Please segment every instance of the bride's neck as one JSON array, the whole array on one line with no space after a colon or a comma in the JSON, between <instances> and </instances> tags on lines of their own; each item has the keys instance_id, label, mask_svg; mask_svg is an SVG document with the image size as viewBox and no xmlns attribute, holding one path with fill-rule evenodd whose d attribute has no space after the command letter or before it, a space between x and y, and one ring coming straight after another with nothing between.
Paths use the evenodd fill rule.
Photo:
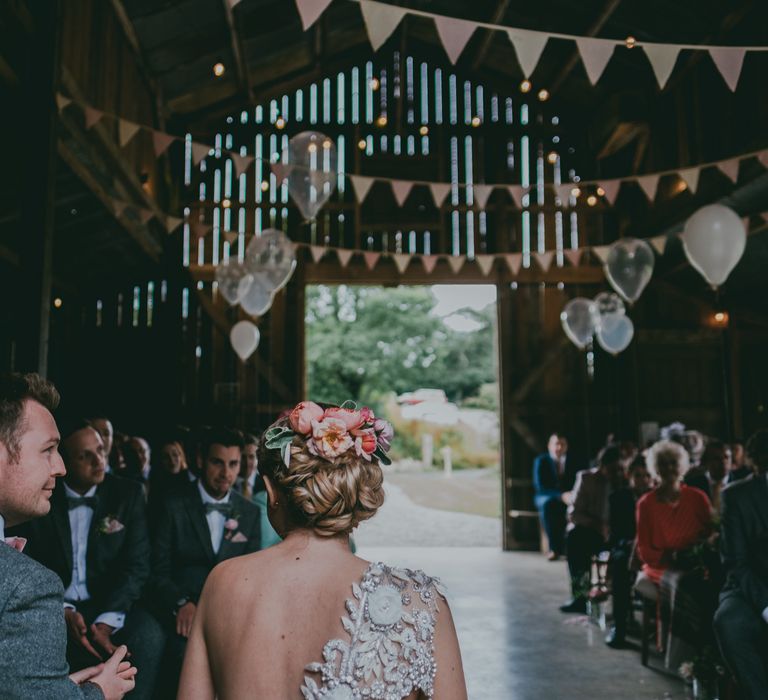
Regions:
<instances>
[{"instance_id":1,"label":"bride's neck","mask_svg":"<svg viewBox=\"0 0 768 700\"><path fill-rule=\"evenodd\" d=\"M340 534L332 536L323 536L318 534L313 530L306 528L296 528L288 532L284 538L284 542L299 547L315 550L331 551L336 550L349 552L349 534Z\"/></svg>"}]
</instances>

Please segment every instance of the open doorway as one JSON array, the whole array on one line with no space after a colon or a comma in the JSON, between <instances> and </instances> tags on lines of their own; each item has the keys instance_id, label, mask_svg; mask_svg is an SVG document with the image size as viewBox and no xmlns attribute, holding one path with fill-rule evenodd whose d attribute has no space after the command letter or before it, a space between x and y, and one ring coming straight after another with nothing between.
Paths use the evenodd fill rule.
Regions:
<instances>
[{"instance_id":1,"label":"open doorway","mask_svg":"<svg viewBox=\"0 0 768 700\"><path fill-rule=\"evenodd\" d=\"M349 399L370 407L395 425L395 434L391 454L394 463L385 469L386 503L376 518L360 527L355 536L363 546L501 546L501 486L496 291L494 285L445 285L382 287L312 285L306 290L306 383L309 399L337 404Z\"/></svg>"}]
</instances>

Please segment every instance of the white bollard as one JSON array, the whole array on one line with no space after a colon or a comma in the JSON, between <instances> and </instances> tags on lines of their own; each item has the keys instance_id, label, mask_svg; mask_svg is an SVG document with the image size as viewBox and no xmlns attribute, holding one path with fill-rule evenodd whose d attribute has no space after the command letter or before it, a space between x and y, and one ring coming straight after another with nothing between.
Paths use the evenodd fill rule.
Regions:
<instances>
[{"instance_id":1,"label":"white bollard","mask_svg":"<svg viewBox=\"0 0 768 700\"><path fill-rule=\"evenodd\" d=\"M444 478L452 478L452 451L450 446L447 445L440 449L443 458L443 462Z\"/></svg>"},{"instance_id":2,"label":"white bollard","mask_svg":"<svg viewBox=\"0 0 768 700\"><path fill-rule=\"evenodd\" d=\"M424 470L428 470L432 468L434 457L434 443L432 434L427 433L422 435L422 467Z\"/></svg>"}]
</instances>

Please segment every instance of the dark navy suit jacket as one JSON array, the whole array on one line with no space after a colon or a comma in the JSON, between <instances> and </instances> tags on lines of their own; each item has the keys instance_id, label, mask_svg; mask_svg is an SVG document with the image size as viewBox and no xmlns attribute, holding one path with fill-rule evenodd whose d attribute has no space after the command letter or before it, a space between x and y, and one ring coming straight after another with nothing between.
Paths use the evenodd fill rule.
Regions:
<instances>
[{"instance_id":1,"label":"dark navy suit jacket","mask_svg":"<svg viewBox=\"0 0 768 700\"><path fill-rule=\"evenodd\" d=\"M577 473L579 469L570 453L566 453L565 466L562 474L559 474L556 463L548 453L543 453L535 458L533 468L533 478L535 493L536 506L553 497L559 498L562 493L573 489Z\"/></svg>"}]
</instances>

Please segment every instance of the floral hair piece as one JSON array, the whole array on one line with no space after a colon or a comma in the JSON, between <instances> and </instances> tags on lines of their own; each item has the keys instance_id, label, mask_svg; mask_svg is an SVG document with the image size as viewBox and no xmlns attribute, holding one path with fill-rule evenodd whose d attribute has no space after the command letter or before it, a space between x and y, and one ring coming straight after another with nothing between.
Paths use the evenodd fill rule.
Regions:
<instances>
[{"instance_id":1,"label":"floral hair piece","mask_svg":"<svg viewBox=\"0 0 768 700\"><path fill-rule=\"evenodd\" d=\"M391 424L385 420L376 418L372 410L367 407L358 408L354 402L348 401L339 406L323 408L310 400L300 403L287 414L289 426L275 426L266 431L265 437L267 449L279 449L286 467L290 465L290 448L295 436L300 436L305 440L310 453L330 462L351 451L369 462L373 456L387 466L392 462L387 456L394 433Z\"/></svg>"}]
</instances>

